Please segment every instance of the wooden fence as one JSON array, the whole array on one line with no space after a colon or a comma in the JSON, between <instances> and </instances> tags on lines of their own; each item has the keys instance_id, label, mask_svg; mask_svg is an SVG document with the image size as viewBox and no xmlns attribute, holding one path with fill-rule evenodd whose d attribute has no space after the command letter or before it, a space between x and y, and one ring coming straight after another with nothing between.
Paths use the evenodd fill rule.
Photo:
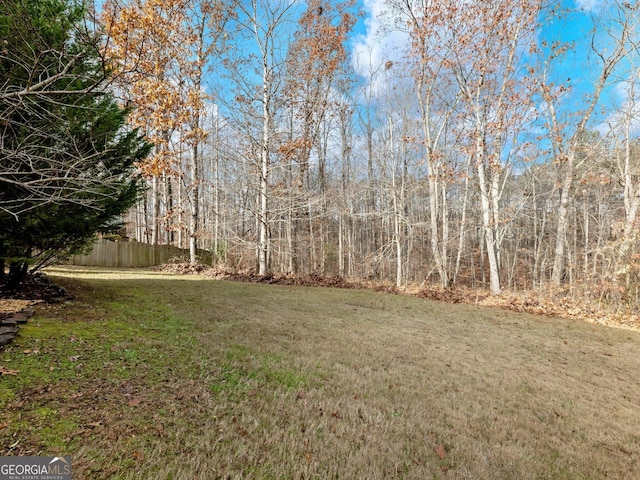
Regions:
<instances>
[{"instance_id":1,"label":"wooden fence","mask_svg":"<svg viewBox=\"0 0 640 480\"><path fill-rule=\"evenodd\" d=\"M184 250L170 245L162 245L154 246L138 242L119 242L103 239L98 239L90 253L86 255L73 255L66 263L73 265L107 267L143 267L160 265L178 257L188 261L189 255L188 250Z\"/></svg>"}]
</instances>

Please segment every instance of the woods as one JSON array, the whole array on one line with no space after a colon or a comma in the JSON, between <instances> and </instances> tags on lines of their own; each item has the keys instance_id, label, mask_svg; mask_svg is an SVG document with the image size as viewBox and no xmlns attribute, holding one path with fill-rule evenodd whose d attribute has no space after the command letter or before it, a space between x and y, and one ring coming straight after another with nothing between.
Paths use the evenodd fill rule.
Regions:
<instances>
[{"instance_id":1,"label":"woods","mask_svg":"<svg viewBox=\"0 0 640 480\"><path fill-rule=\"evenodd\" d=\"M145 198L126 215L127 235L137 241L191 249L190 262L196 264L198 248L212 251L214 262L238 269L321 274L388 281L401 287L410 282L487 288L491 291L563 288L588 292L607 302L636 302L638 273L637 211L640 206L638 124L638 6L612 0L597 6L549 5L533 0L511 5L411 0L387 0L374 17L363 18L358 2L297 1L111 0L104 3L95 20L101 35L101 57L113 77L108 90L132 112L127 121L155 145L152 154L135 165L147 184ZM3 90L3 102L13 101L21 92Z\"/></svg>"}]
</instances>

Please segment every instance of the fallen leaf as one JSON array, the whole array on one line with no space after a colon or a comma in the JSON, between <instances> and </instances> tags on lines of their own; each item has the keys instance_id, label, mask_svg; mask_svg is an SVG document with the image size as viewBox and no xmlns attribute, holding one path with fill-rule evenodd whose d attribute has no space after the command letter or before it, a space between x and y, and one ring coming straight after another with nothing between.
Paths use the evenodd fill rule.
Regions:
<instances>
[{"instance_id":1,"label":"fallen leaf","mask_svg":"<svg viewBox=\"0 0 640 480\"><path fill-rule=\"evenodd\" d=\"M444 459L446 455L446 452L444 446L441 444L439 444L435 450L435 451L437 455L440 459Z\"/></svg>"},{"instance_id":2,"label":"fallen leaf","mask_svg":"<svg viewBox=\"0 0 640 480\"><path fill-rule=\"evenodd\" d=\"M136 397L128 401L128 406L133 407L137 406L141 404L141 399L137 397Z\"/></svg>"},{"instance_id":3,"label":"fallen leaf","mask_svg":"<svg viewBox=\"0 0 640 480\"><path fill-rule=\"evenodd\" d=\"M9 375L16 376L19 372L20 371L16 370L9 369L3 366L0 366L0 375Z\"/></svg>"},{"instance_id":4,"label":"fallen leaf","mask_svg":"<svg viewBox=\"0 0 640 480\"><path fill-rule=\"evenodd\" d=\"M297 398L300 399L304 399L306 396L306 392L305 394L304 390L299 390L298 395L297 393Z\"/></svg>"},{"instance_id":5,"label":"fallen leaf","mask_svg":"<svg viewBox=\"0 0 640 480\"><path fill-rule=\"evenodd\" d=\"M9 425L6 423L2 423L4 424L0 424L0 430L7 428Z\"/></svg>"},{"instance_id":6,"label":"fallen leaf","mask_svg":"<svg viewBox=\"0 0 640 480\"><path fill-rule=\"evenodd\" d=\"M80 355L77 355L73 356L67 358L72 362L73 362L77 361L80 357Z\"/></svg>"}]
</instances>

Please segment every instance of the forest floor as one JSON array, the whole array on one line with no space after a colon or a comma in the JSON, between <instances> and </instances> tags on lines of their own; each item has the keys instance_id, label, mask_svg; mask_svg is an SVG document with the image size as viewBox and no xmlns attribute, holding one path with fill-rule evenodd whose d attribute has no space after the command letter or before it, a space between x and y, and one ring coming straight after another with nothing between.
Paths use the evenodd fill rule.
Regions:
<instances>
[{"instance_id":1,"label":"forest floor","mask_svg":"<svg viewBox=\"0 0 640 480\"><path fill-rule=\"evenodd\" d=\"M458 303L453 304L362 289L326 288L213 281L202 276L135 270L55 268L48 274L75 298L65 303L37 306L37 313L0 355L0 455L71 455L75 479L314 478L448 478L519 479L640 478L640 331Z\"/></svg>"}]
</instances>

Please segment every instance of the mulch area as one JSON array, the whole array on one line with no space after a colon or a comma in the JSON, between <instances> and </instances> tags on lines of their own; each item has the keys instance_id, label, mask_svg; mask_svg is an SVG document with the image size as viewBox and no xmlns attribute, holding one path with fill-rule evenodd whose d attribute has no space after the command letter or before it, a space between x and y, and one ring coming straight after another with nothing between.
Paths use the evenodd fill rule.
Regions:
<instances>
[{"instance_id":1,"label":"mulch area","mask_svg":"<svg viewBox=\"0 0 640 480\"><path fill-rule=\"evenodd\" d=\"M24 283L21 289L8 291L0 288L0 348L10 343L18 332L20 325L26 323L30 317L34 315L35 311L33 307L38 304L45 303L58 303L71 298L65 289L54 284L43 273L37 273L30 277L28 281Z\"/></svg>"},{"instance_id":2,"label":"mulch area","mask_svg":"<svg viewBox=\"0 0 640 480\"><path fill-rule=\"evenodd\" d=\"M58 303L71 298L65 289L54 284L49 280L47 276L41 273L36 273L24 284L20 290L14 291L6 291L0 287L0 317L17 312L41 303Z\"/></svg>"},{"instance_id":3,"label":"mulch area","mask_svg":"<svg viewBox=\"0 0 640 480\"><path fill-rule=\"evenodd\" d=\"M20 289L8 291L4 289L0 285L0 301L5 307L13 302L17 302L16 304L23 302L31 302L31 304L43 302L50 303L59 303L69 298L68 292L63 288L51 282L45 274L38 272L31 276L27 280Z\"/></svg>"}]
</instances>

